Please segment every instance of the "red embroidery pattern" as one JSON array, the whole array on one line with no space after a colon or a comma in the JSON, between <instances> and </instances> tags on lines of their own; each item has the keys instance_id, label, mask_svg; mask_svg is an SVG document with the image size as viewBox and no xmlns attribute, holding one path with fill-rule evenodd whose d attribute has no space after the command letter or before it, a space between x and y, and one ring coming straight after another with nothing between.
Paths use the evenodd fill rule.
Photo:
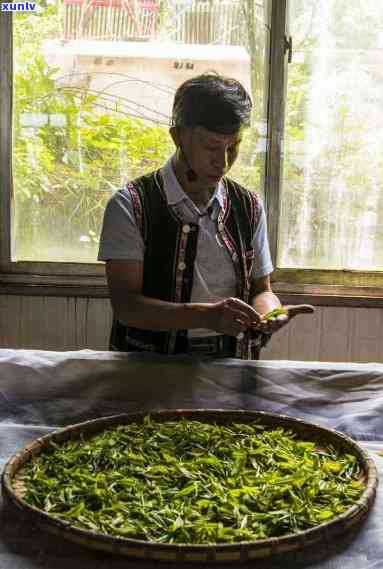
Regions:
<instances>
[{"instance_id":1,"label":"red embroidery pattern","mask_svg":"<svg viewBox=\"0 0 383 569\"><path fill-rule=\"evenodd\" d=\"M156 170L158 171L154 172L154 179L158 189L165 203L166 205L167 203L167 201L165 192L163 186L163 181L162 176L160 170Z\"/></svg>"},{"instance_id":2,"label":"red embroidery pattern","mask_svg":"<svg viewBox=\"0 0 383 569\"><path fill-rule=\"evenodd\" d=\"M253 249L252 249L244 253L245 282L244 299L248 303L250 293L253 267L255 254Z\"/></svg>"},{"instance_id":3,"label":"red embroidery pattern","mask_svg":"<svg viewBox=\"0 0 383 569\"><path fill-rule=\"evenodd\" d=\"M228 251L233 262L236 276L236 286L239 293L245 295L245 290L243 290L242 281L242 277L240 269L239 260L233 240L225 225L230 209L230 204L228 200L228 191L225 179L225 192L223 198L223 207L220 212L217 221L219 234L221 239ZM241 340L237 340L236 347L235 357L239 357L244 358L245 353L248 352L248 341L245 334L245 337Z\"/></svg>"},{"instance_id":4,"label":"red embroidery pattern","mask_svg":"<svg viewBox=\"0 0 383 569\"><path fill-rule=\"evenodd\" d=\"M183 279L183 273L186 266L185 262L186 254L186 250L188 238L188 234L181 231L181 236L179 242L178 254L176 258L176 273L175 296L175 302L181 302L182 287Z\"/></svg>"},{"instance_id":5,"label":"red embroidery pattern","mask_svg":"<svg viewBox=\"0 0 383 569\"><path fill-rule=\"evenodd\" d=\"M126 188L130 193L132 201L133 208L137 224L144 241L146 241L144 233L144 224L142 204L138 192L136 188L132 183L128 183Z\"/></svg>"},{"instance_id":6,"label":"red embroidery pattern","mask_svg":"<svg viewBox=\"0 0 383 569\"><path fill-rule=\"evenodd\" d=\"M168 207L169 213L178 223L176 242L179 243L177 254L175 257L173 268L173 276L172 280L173 284L172 299L173 302L181 302L183 276L183 270L179 269L185 265L186 248L187 244L188 234L184 233L180 230L180 221L173 211L171 207ZM167 353L172 354L174 353L177 335L177 331L173 330L168 335L168 340ZM158 188L166 203L167 201L163 186L162 179L159 171L155 176L155 181Z\"/></svg>"},{"instance_id":7,"label":"red embroidery pattern","mask_svg":"<svg viewBox=\"0 0 383 569\"><path fill-rule=\"evenodd\" d=\"M249 192L250 197L251 211L251 227L254 227L253 228L258 224L260 216L261 208L259 195L256 192L252 191L253 192Z\"/></svg>"},{"instance_id":8,"label":"red embroidery pattern","mask_svg":"<svg viewBox=\"0 0 383 569\"><path fill-rule=\"evenodd\" d=\"M246 296L245 301L248 302L250 294L251 286L252 275L254 260L254 251L253 249L246 252L245 253L243 261L246 276L245 283L245 294ZM250 213L251 227L254 233L256 227L259 221L260 217L261 210L260 199L256 192L249 192L250 200Z\"/></svg>"}]
</instances>

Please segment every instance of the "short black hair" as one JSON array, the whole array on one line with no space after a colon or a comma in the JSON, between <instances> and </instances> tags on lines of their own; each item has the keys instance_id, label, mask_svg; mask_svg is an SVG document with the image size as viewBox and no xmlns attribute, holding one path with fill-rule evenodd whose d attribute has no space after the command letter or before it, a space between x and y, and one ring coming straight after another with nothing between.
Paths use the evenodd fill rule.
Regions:
<instances>
[{"instance_id":1,"label":"short black hair","mask_svg":"<svg viewBox=\"0 0 383 569\"><path fill-rule=\"evenodd\" d=\"M252 102L248 93L241 83L235 79L222 76L214 72L209 72L194 77L186 81L177 89L174 99L172 115L172 125L176 127L184 127L189 128L200 126L217 133L226 134L232 134L243 126L250 126Z\"/></svg>"}]
</instances>

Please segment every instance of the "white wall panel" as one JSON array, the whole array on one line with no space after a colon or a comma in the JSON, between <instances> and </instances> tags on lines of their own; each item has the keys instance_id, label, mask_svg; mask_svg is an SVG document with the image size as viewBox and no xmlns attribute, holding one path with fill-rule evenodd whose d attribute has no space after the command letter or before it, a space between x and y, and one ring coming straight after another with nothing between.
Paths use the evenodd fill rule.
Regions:
<instances>
[{"instance_id":1,"label":"white wall panel","mask_svg":"<svg viewBox=\"0 0 383 569\"><path fill-rule=\"evenodd\" d=\"M16 348L58 350L95 349L107 351L112 317L111 307L108 299L96 298L82 298L0 295L0 348ZM290 324L275 334L267 347L262 352L262 359L281 359L319 361L383 362L383 308L317 307L314 315L301 315L292 320Z\"/></svg>"},{"instance_id":2,"label":"white wall panel","mask_svg":"<svg viewBox=\"0 0 383 569\"><path fill-rule=\"evenodd\" d=\"M323 361L351 361L351 348L350 344L351 320L352 309L348 307L328 307L323 310L320 326L320 359Z\"/></svg>"},{"instance_id":3,"label":"white wall panel","mask_svg":"<svg viewBox=\"0 0 383 569\"><path fill-rule=\"evenodd\" d=\"M21 340L21 327L22 325L20 316L22 313L22 297L10 295L10 296L0 296L0 341L2 347L19 347Z\"/></svg>"},{"instance_id":4,"label":"white wall panel","mask_svg":"<svg viewBox=\"0 0 383 569\"><path fill-rule=\"evenodd\" d=\"M357 357L359 362L377 362L382 361L383 355L382 343L383 311L378 309L354 308L350 314L350 328L349 333L350 341L351 359Z\"/></svg>"}]
</instances>

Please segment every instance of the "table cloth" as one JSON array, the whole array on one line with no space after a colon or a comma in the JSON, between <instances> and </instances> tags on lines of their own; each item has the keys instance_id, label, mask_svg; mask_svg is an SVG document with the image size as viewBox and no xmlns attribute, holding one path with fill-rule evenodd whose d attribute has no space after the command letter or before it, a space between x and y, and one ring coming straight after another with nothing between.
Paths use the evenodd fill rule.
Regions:
<instances>
[{"instance_id":1,"label":"table cloth","mask_svg":"<svg viewBox=\"0 0 383 569\"><path fill-rule=\"evenodd\" d=\"M383 365L279 361L246 361L231 359L212 360L183 356L163 356L154 354L99 352L87 350L72 352L56 352L2 349L0 353L0 469L14 453L33 440L57 428L99 417L132 411L146 411L177 408L248 409L284 414L339 430L358 440L374 459L379 475L383 480L383 459L376 452L383 449ZM143 562L88 549L48 534L27 522L0 502L0 569L149 569L160 568L158 562ZM378 489L376 502L367 520L351 545L339 552L334 544L332 555L324 560L301 565L298 556L294 564L284 567L309 567L317 569L383 569L383 491ZM264 567L255 563L251 565L242 565L243 569ZM213 565L218 569L229 565ZM199 568L211 566L200 563Z\"/></svg>"}]
</instances>

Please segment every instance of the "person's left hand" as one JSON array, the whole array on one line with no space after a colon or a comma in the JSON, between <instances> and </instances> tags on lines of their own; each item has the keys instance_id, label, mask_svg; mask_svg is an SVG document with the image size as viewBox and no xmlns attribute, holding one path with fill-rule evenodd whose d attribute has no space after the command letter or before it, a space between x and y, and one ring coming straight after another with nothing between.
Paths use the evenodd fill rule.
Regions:
<instances>
[{"instance_id":1,"label":"person's left hand","mask_svg":"<svg viewBox=\"0 0 383 569\"><path fill-rule=\"evenodd\" d=\"M307 314L312 313L316 310L313 306L306 304L302 304L298 305L288 305L280 307L288 313L284 314L281 314L274 316L267 317L269 313L261 315L261 321L258 323L254 323L252 329L269 335L273 334L287 324L294 317L299 314Z\"/></svg>"}]
</instances>

